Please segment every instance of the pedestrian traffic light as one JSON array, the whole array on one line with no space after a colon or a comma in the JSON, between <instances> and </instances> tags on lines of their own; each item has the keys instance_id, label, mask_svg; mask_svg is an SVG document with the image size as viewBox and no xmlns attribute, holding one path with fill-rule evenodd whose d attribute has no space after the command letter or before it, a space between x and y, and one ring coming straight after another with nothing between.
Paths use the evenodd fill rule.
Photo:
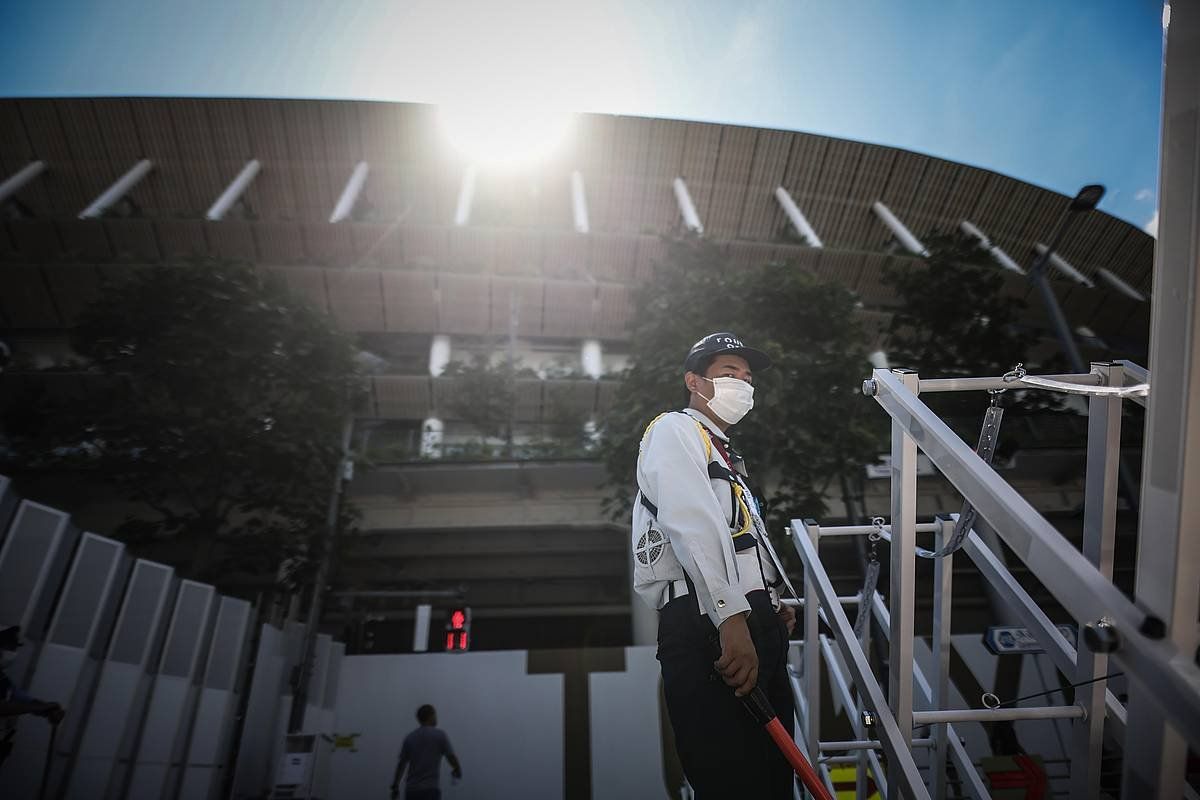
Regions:
<instances>
[{"instance_id":1,"label":"pedestrian traffic light","mask_svg":"<svg viewBox=\"0 0 1200 800\"><path fill-rule=\"evenodd\" d=\"M461 651L469 650L471 613L468 607L452 609L446 626L445 647L446 652Z\"/></svg>"}]
</instances>

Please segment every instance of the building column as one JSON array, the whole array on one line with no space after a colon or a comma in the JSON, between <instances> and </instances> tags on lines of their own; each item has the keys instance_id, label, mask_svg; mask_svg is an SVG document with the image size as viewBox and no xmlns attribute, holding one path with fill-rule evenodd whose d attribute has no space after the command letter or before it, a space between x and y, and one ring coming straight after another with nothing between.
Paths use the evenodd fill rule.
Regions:
<instances>
[{"instance_id":1,"label":"building column","mask_svg":"<svg viewBox=\"0 0 1200 800\"><path fill-rule=\"evenodd\" d=\"M598 339L585 339L581 347L581 363L583 371L587 376L595 380L599 379L603 374L603 347Z\"/></svg>"},{"instance_id":2,"label":"building column","mask_svg":"<svg viewBox=\"0 0 1200 800\"><path fill-rule=\"evenodd\" d=\"M435 459L442 457L442 448L444 429L444 423L439 418L430 416L422 422L420 449L420 457Z\"/></svg>"},{"instance_id":3,"label":"building column","mask_svg":"<svg viewBox=\"0 0 1200 800\"><path fill-rule=\"evenodd\" d=\"M432 337L430 349L429 366L429 372L431 376L438 377L442 375L451 359L452 350L450 336L442 334L437 334Z\"/></svg>"}]
</instances>

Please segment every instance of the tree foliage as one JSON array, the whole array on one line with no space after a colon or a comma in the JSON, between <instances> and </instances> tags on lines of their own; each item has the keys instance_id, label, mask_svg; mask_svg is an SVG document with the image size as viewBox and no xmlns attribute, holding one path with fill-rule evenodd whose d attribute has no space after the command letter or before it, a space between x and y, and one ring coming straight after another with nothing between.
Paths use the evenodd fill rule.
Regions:
<instances>
[{"instance_id":1,"label":"tree foliage","mask_svg":"<svg viewBox=\"0 0 1200 800\"><path fill-rule=\"evenodd\" d=\"M923 265L886 269L883 282L896 292L898 303L888 336L888 354L893 366L915 369L943 378L1006 373L1017 362L1028 362L1030 353L1038 338L1034 332L1020 326L1019 319L1026 306L1024 299L1004 292L1004 275L975 240L956 235L933 234L923 240L930 253Z\"/></svg>"},{"instance_id":2,"label":"tree foliage","mask_svg":"<svg viewBox=\"0 0 1200 800\"><path fill-rule=\"evenodd\" d=\"M219 262L141 269L125 280L107 285L71 331L72 347L88 361L95 393L88 401L55 409L51 424L19 450L27 466L83 468L102 478L120 494L148 512L131 515L117 533L128 538L172 536L196 542L202 564L216 541L230 542L239 569L274 570L284 560L308 551L310 537L324 529L335 467L341 455L341 431L362 390L351 341L333 329L327 318L290 297L284 287L246 266Z\"/></svg>"},{"instance_id":3,"label":"tree foliage","mask_svg":"<svg viewBox=\"0 0 1200 800\"><path fill-rule=\"evenodd\" d=\"M1061 370L1061 359L1052 357L1038 364L1037 353L1040 337L1037 331L1021 323L1027 305L1022 297L1005 292L1005 274L975 240L961 235L932 233L922 240L931 254L921 263L886 269L883 281L896 292L898 302L889 331L887 349L891 366L917 370L924 377L956 377L1002 375L1021 362L1029 372ZM988 401L975 393L958 392L923 397L924 402L949 421L973 445L978 434L966 426L981 418ZM1050 393L1031 391L1008 392L1003 402L1010 416L1061 411L1061 403ZM1009 425L1000 436L999 454L1010 455L1020 444L1014 437L1015 428Z\"/></svg>"},{"instance_id":4,"label":"tree foliage","mask_svg":"<svg viewBox=\"0 0 1200 800\"><path fill-rule=\"evenodd\" d=\"M772 530L794 516L818 516L823 512L825 492L842 476L856 474L878 454L884 424L875 404L861 394L861 382L869 372L866 338L854 315L856 296L839 285L822 282L810 273L787 264L767 264L752 268L734 267L716 246L696 239L670 243L668 258L635 295L636 312L631 328L631 359L611 408L602 421L604 458L612 491L610 505L615 515L626 513L636 488L634 478L638 443L647 424L659 413L686 405L682 363L691 344L711 332L729 330L772 357L774 367L755 375L755 409L730 432L735 447L746 454L756 490L766 494Z\"/></svg>"}]
</instances>

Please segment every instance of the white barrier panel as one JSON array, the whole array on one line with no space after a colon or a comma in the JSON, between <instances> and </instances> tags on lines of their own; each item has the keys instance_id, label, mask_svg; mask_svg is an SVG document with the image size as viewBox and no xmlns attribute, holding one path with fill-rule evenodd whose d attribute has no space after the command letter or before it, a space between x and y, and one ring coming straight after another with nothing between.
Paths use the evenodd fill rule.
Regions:
<instances>
[{"instance_id":1,"label":"white barrier panel","mask_svg":"<svg viewBox=\"0 0 1200 800\"><path fill-rule=\"evenodd\" d=\"M208 642L213 614L215 591L213 586L186 580L181 583L157 674L154 680L125 797L129 800L159 800L174 794L180 759L185 751L187 739L195 712L199 689L196 683L197 667Z\"/></svg>"},{"instance_id":2,"label":"white barrier panel","mask_svg":"<svg viewBox=\"0 0 1200 800\"><path fill-rule=\"evenodd\" d=\"M324 711L326 687L332 640L329 635L319 634L316 638L314 650L312 670L307 695L303 733L328 733L331 720L327 720Z\"/></svg>"},{"instance_id":3,"label":"white barrier panel","mask_svg":"<svg viewBox=\"0 0 1200 800\"><path fill-rule=\"evenodd\" d=\"M60 703L68 712L57 734L55 760L49 773L47 796L54 795L83 728L88 699L97 677L98 667L129 566L122 543L86 532L82 537L69 571L35 670L26 690L35 697ZM50 727L41 720L30 719L22 721L12 754L5 767L4 782L15 798L37 794L47 753Z\"/></svg>"},{"instance_id":4,"label":"white barrier panel","mask_svg":"<svg viewBox=\"0 0 1200 800\"><path fill-rule=\"evenodd\" d=\"M632 797L679 797L678 787L668 787L662 753L659 697L660 669L655 646L626 647L626 672L594 672L589 675L591 770L594 800L619 800Z\"/></svg>"},{"instance_id":5,"label":"white barrier panel","mask_svg":"<svg viewBox=\"0 0 1200 800\"><path fill-rule=\"evenodd\" d=\"M67 513L26 500L19 504L7 536L0 548L0 626L20 625L26 645L20 649L16 662L6 673L18 685L26 685L39 652L43 631L51 613L53 601L66 571L73 546L78 537L78 531L71 525Z\"/></svg>"},{"instance_id":6,"label":"white barrier panel","mask_svg":"<svg viewBox=\"0 0 1200 800\"><path fill-rule=\"evenodd\" d=\"M260 628L258 644L254 660L256 665L247 690L248 694L234 772L232 796L238 798L261 795L269 781L269 767L267 762L271 751L270 735L284 678L283 635L279 629L264 623Z\"/></svg>"},{"instance_id":7,"label":"white barrier panel","mask_svg":"<svg viewBox=\"0 0 1200 800\"><path fill-rule=\"evenodd\" d=\"M220 603L189 746L179 796L183 800L209 800L218 791L226 765L227 747L237 701L237 680L242 665L247 635L250 625L251 607L246 601L222 596Z\"/></svg>"},{"instance_id":8,"label":"white barrier panel","mask_svg":"<svg viewBox=\"0 0 1200 800\"><path fill-rule=\"evenodd\" d=\"M285 663L282 689L271 739L272 748L269 763L270 781L268 786L274 786L274 772L284 754L285 748L285 738L288 731L294 697L290 681L298 668L301 660L304 642L305 627L302 623L293 621L285 624L284 631L283 647Z\"/></svg>"},{"instance_id":9,"label":"white barrier panel","mask_svg":"<svg viewBox=\"0 0 1200 800\"><path fill-rule=\"evenodd\" d=\"M297 660L303 627L290 622L284 632L265 623L261 628L253 675L251 679L236 760L231 796L235 800L262 797L272 785L273 773L283 746L283 737L290 708L290 695L287 685L291 670Z\"/></svg>"},{"instance_id":10,"label":"white barrier panel","mask_svg":"<svg viewBox=\"0 0 1200 800\"><path fill-rule=\"evenodd\" d=\"M146 671L147 665L157 651L163 626L173 595L173 570L167 566L139 559L135 564L94 693L92 705L70 769L65 797L71 800L88 800L104 796L115 775L123 774L124 769L117 769L119 757L127 758L132 749L151 681Z\"/></svg>"},{"instance_id":11,"label":"white barrier panel","mask_svg":"<svg viewBox=\"0 0 1200 800\"><path fill-rule=\"evenodd\" d=\"M330 714L329 721L331 726L333 722L333 713L335 709L342 662L345 656L345 643L335 642L331 644L329 665L325 687L323 707Z\"/></svg>"}]
</instances>

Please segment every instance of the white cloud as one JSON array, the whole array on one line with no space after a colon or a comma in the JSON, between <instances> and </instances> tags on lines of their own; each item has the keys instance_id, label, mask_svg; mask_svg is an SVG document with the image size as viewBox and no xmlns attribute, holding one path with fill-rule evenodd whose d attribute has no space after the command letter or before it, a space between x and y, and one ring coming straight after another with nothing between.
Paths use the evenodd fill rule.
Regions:
<instances>
[{"instance_id":1,"label":"white cloud","mask_svg":"<svg viewBox=\"0 0 1200 800\"><path fill-rule=\"evenodd\" d=\"M1143 227L1145 231L1156 238L1157 238L1158 229L1159 213L1157 209L1151 218Z\"/></svg>"},{"instance_id":2,"label":"white cloud","mask_svg":"<svg viewBox=\"0 0 1200 800\"><path fill-rule=\"evenodd\" d=\"M1144 188L1135 193L1134 199L1139 202L1144 202L1153 199L1153 191L1148 188Z\"/></svg>"}]
</instances>

